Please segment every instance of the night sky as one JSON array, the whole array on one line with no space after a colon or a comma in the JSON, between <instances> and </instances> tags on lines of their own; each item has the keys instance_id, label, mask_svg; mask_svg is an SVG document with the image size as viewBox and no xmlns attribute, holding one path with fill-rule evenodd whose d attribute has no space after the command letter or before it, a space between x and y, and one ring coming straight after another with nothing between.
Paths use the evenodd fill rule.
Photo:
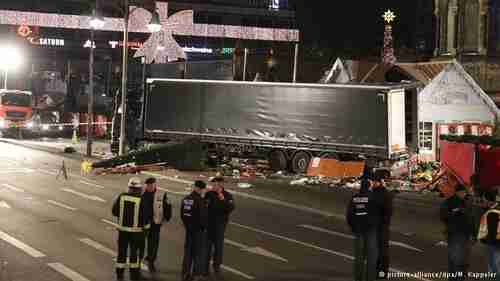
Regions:
<instances>
[{"instance_id":1,"label":"night sky","mask_svg":"<svg viewBox=\"0 0 500 281\"><path fill-rule=\"evenodd\" d=\"M383 39L384 25L382 17L383 12L388 9L392 10L398 15L393 30L393 34L396 47L406 46L411 47L415 45L415 34L417 30L417 18L421 16L430 16L428 11L419 11L425 15L416 14L416 1L388 0L379 0L375 1L359 0L338 1L338 0L316 1L294 0L297 10L297 22L302 32L304 43L309 44L316 42L322 47L326 47L338 50L345 48L352 48L364 50L381 47ZM430 0L416 0L425 2ZM433 34L428 34L431 39Z\"/></svg>"}]
</instances>

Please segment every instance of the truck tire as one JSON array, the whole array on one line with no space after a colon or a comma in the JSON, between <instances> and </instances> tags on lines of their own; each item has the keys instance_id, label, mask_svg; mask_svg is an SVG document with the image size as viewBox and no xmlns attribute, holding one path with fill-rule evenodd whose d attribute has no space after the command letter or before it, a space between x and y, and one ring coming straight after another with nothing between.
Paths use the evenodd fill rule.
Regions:
<instances>
[{"instance_id":1,"label":"truck tire","mask_svg":"<svg viewBox=\"0 0 500 281\"><path fill-rule=\"evenodd\" d=\"M308 153L304 151L299 151L293 156L291 165L292 167L292 171L295 173L300 174L304 174L306 173L309 166L309 164L311 160L311 155Z\"/></svg>"},{"instance_id":2,"label":"truck tire","mask_svg":"<svg viewBox=\"0 0 500 281\"><path fill-rule=\"evenodd\" d=\"M277 172L280 171L285 171L287 168L287 161L288 163L286 156L284 152L280 150L273 150L269 155L269 163L272 170Z\"/></svg>"}]
</instances>

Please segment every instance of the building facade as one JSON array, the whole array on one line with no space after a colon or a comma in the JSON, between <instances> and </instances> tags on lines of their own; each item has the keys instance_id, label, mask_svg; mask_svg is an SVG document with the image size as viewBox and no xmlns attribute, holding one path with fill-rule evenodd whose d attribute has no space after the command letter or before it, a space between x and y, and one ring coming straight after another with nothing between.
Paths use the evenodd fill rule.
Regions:
<instances>
[{"instance_id":1,"label":"building facade","mask_svg":"<svg viewBox=\"0 0 500 281\"><path fill-rule=\"evenodd\" d=\"M434 13L436 21L436 30L435 35L436 47L434 52L437 59L447 59L454 58L458 59L467 71L478 83L483 89L495 99L497 103L500 103L500 62L500 0L435 0L435 8Z\"/></svg>"},{"instance_id":2,"label":"building facade","mask_svg":"<svg viewBox=\"0 0 500 281\"><path fill-rule=\"evenodd\" d=\"M53 71L60 73L59 77L65 77L69 68L75 73L81 72L84 77L88 71L89 48L93 46L95 50L96 73L107 80L115 73L120 71L123 36L121 32L101 31L96 31L94 42L90 42L90 31L83 29L71 29L28 26L0 25L0 40L13 41L18 45L22 47L25 58L25 64L21 76L27 77L29 72ZM296 28L295 13L287 0L204 0L176 0L168 3L168 16L182 10L194 10L194 24L230 25L268 28L291 29ZM293 44L286 42L263 41L193 36L173 36L186 53L188 61L217 60L232 60L237 47L247 47L255 50L259 49L266 53L268 49L284 47L289 53L293 53ZM87 0L20 0L13 2L0 1L0 10L9 10L74 15L90 15L91 8ZM129 39L130 57L146 40L149 34L139 33L130 33ZM142 69L140 60L130 58L130 71L132 79L142 77ZM121 17L117 12L107 6L108 0L100 0L99 8L103 16L110 17ZM16 82L14 73L9 82ZM15 83L16 88L21 84Z\"/></svg>"}]
</instances>

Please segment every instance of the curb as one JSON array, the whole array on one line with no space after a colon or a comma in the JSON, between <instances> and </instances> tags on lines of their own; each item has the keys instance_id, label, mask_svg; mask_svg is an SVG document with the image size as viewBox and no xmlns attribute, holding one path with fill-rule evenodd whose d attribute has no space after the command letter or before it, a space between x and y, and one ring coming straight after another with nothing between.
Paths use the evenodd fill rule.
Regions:
<instances>
[{"instance_id":1,"label":"curb","mask_svg":"<svg viewBox=\"0 0 500 281\"><path fill-rule=\"evenodd\" d=\"M74 153L64 153L64 151L56 148L41 145L31 144L24 143L7 139L3 138L0 138L0 142L6 143L8 144L15 145L28 148L45 152L68 158L74 159L74 158L78 157L79 160L88 159L97 160L101 160L104 158L94 155L91 157L89 157L82 153L77 151ZM70 157L72 156L77 156L75 157Z\"/></svg>"}]
</instances>

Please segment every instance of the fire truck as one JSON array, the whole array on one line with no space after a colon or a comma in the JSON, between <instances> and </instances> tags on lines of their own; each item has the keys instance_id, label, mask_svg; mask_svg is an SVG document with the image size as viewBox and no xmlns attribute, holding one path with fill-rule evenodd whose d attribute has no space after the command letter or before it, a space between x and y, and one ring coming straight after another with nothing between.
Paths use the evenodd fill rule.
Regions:
<instances>
[{"instance_id":1,"label":"fire truck","mask_svg":"<svg viewBox=\"0 0 500 281\"><path fill-rule=\"evenodd\" d=\"M33 117L32 94L28 91L2 89L0 92L0 132L2 136L8 136L21 137L25 133L30 133L34 126Z\"/></svg>"}]
</instances>

